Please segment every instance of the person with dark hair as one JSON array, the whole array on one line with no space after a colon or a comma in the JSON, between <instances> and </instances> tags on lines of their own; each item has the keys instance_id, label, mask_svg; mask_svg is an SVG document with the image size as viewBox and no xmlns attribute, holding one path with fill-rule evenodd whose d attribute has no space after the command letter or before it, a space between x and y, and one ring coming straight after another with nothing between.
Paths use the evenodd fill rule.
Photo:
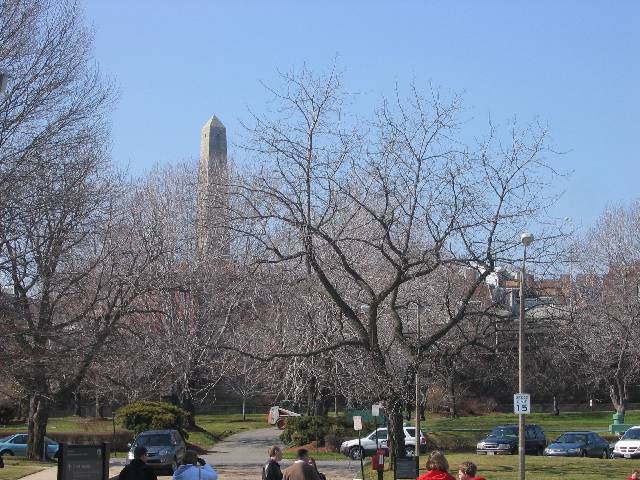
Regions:
<instances>
[{"instance_id":1,"label":"person with dark hair","mask_svg":"<svg viewBox=\"0 0 640 480\"><path fill-rule=\"evenodd\" d=\"M147 465L146 461L148 460L148 450L143 446L140 445L134 448L134 459L127 465L123 469L118 476L118 480L157 480L157 475L151 466Z\"/></svg>"},{"instance_id":2,"label":"person with dark hair","mask_svg":"<svg viewBox=\"0 0 640 480\"><path fill-rule=\"evenodd\" d=\"M455 480L455 478L448 473L449 465L444 455L439 451L435 451L431 453L429 460L426 463L427 472L419 476L417 480Z\"/></svg>"},{"instance_id":3,"label":"person with dark hair","mask_svg":"<svg viewBox=\"0 0 640 480\"><path fill-rule=\"evenodd\" d=\"M283 480L321 480L316 468L310 464L310 462L307 449L299 449L297 453L297 458L294 463L283 472Z\"/></svg>"},{"instance_id":4,"label":"person with dark hair","mask_svg":"<svg viewBox=\"0 0 640 480\"><path fill-rule=\"evenodd\" d=\"M459 467L458 474L458 480L487 480L482 477L476 477L477 467L474 463L469 461L464 461L466 462L461 463Z\"/></svg>"},{"instance_id":5,"label":"person with dark hair","mask_svg":"<svg viewBox=\"0 0 640 480\"><path fill-rule=\"evenodd\" d=\"M176 470L173 475L173 480L218 480L218 473L201 458L198 457L197 453L193 450L187 450L183 458L182 463Z\"/></svg>"},{"instance_id":6,"label":"person with dark hair","mask_svg":"<svg viewBox=\"0 0 640 480\"><path fill-rule=\"evenodd\" d=\"M263 467L262 472L262 480L282 480L283 476L279 463L283 457L281 448L273 444L268 450L269 460Z\"/></svg>"}]
</instances>

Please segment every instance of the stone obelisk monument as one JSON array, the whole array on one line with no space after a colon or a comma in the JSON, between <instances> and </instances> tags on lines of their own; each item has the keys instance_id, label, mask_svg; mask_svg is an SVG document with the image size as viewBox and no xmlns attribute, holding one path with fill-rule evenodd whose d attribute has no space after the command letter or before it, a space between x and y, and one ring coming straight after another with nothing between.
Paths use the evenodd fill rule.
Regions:
<instances>
[{"instance_id":1,"label":"stone obelisk monument","mask_svg":"<svg viewBox=\"0 0 640 480\"><path fill-rule=\"evenodd\" d=\"M201 132L201 140L198 187L197 224L197 243L198 253L202 256L227 256L229 252L229 242L227 212L228 206L228 191L227 187L228 179L227 148L226 128L217 117L213 115L204 125Z\"/></svg>"}]
</instances>

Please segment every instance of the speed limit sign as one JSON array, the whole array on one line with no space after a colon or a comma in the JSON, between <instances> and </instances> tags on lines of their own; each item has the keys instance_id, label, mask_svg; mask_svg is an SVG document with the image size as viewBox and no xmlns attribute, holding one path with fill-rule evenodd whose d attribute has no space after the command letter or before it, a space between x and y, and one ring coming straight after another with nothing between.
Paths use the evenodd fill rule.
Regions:
<instances>
[{"instance_id":1,"label":"speed limit sign","mask_svg":"<svg viewBox=\"0 0 640 480\"><path fill-rule=\"evenodd\" d=\"M531 410L530 405L530 395L525 393L514 394L514 413L520 415L529 414Z\"/></svg>"}]
</instances>

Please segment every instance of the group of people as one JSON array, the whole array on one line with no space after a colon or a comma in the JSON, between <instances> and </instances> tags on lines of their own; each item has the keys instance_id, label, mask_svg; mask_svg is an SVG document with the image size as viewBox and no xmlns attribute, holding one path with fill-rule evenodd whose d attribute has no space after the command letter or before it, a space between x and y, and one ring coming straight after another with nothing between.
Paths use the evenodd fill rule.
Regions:
<instances>
[{"instance_id":1,"label":"group of people","mask_svg":"<svg viewBox=\"0 0 640 480\"><path fill-rule=\"evenodd\" d=\"M435 451L431 453L426 465L427 472L419 476L417 480L456 480L453 476L448 473L450 466L445 456L439 451ZM487 480L483 477L476 476L477 471L477 467L473 462L465 461L459 465L458 472L458 480Z\"/></svg>"},{"instance_id":2,"label":"group of people","mask_svg":"<svg viewBox=\"0 0 640 480\"><path fill-rule=\"evenodd\" d=\"M269 448L269 460L264 466L262 470L262 480L326 480L325 475L319 472L315 460L309 456L308 450L304 449L298 449L295 462L283 471L281 471L280 462L283 457L282 451L279 447L274 445Z\"/></svg>"},{"instance_id":3,"label":"group of people","mask_svg":"<svg viewBox=\"0 0 640 480\"><path fill-rule=\"evenodd\" d=\"M172 480L218 480L218 474L212 466L208 464L201 458L199 458L197 452L191 450L187 450L183 458L182 463L173 473ZM134 458L119 474L118 480L157 480L157 476L155 470L147 464L148 458L148 450L143 446L137 446L134 450Z\"/></svg>"},{"instance_id":4,"label":"group of people","mask_svg":"<svg viewBox=\"0 0 640 480\"><path fill-rule=\"evenodd\" d=\"M325 476L319 472L315 461L306 449L299 449L294 464L281 471L280 463L283 457L283 453L280 447L273 445L268 450L269 459L262 469L262 480L326 480ZM208 464L193 450L188 450L185 454L181 465L174 471L172 480L218 480L218 474L212 466ZM147 464L148 452L144 446L137 446L134 451L134 459L120 472L118 480L157 480L157 476L153 468ZM426 464L427 472L419 476L416 480L456 480L449 472L450 465L443 453L439 451L433 451ZM483 477L477 476L477 467L473 462L465 461L458 466L458 480L487 480ZM640 480L640 469L635 469L627 480Z\"/></svg>"}]
</instances>

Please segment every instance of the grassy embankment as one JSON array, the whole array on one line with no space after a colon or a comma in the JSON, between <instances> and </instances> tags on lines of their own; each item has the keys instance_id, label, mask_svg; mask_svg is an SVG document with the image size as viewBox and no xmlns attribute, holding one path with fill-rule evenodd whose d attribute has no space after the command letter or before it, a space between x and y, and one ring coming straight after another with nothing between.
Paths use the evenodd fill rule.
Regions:
<instances>
[{"instance_id":1,"label":"grassy embankment","mask_svg":"<svg viewBox=\"0 0 640 480\"><path fill-rule=\"evenodd\" d=\"M49 467L54 466L54 464L50 462L37 462L27 461L23 459L8 458L4 457L5 468L0 470L0 479L5 480L15 480L30 474L35 473Z\"/></svg>"},{"instance_id":2,"label":"grassy embankment","mask_svg":"<svg viewBox=\"0 0 640 480\"><path fill-rule=\"evenodd\" d=\"M207 449L226 436L245 430L268 427L265 414L248 414L245 422L240 414L227 414L223 415L211 414L204 415L196 415L196 422L198 429L190 431L187 441L203 449ZM95 433L109 434L113 432L113 424L110 420L76 417L59 417L50 419L47 429L49 435L55 436L56 433L84 433L88 434ZM26 431L27 425L22 423L15 423L0 428L0 437L14 431ZM122 433L127 431L116 425L116 433Z\"/></svg>"},{"instance_id":3,"label":"grassy embankment","mask_svg":"<svg viewBox=\"0 0 640 480\"><path fill-rule=\"evenodd\" d=\"M558 458L526 456L526 469L527 478L538 480L587 480L624 479L630 475L633 468L640 467L640 461L635 460L606 460L591 458L570 458L564 457ZM490 480L512 480L518 477L518 456L485 456L458 453L447 455L450 466L450 473L457 479L457 466L464 461L469 460L477 464L479 469L477 474ZM371 480L377 479L376 473L371 471L370 465L365 465L365 477ZM384 480L391 480L394 472L386 471L384 475ZM425 462L421 461L421 466L424 470Z\"/></svg>"},{"instance_id":4,"label":"grassy embankment","mask_svg":"<svg viewBox=\"0 0 640 480\"><path fill-rule=\"evenodd\" d=\"M427 435L430 445L442 447L446 450L467 451L473 451L478 440L494 427L501 424L517 423L517 416L513 414L492 414L488 415L460 417L453 420L446 417L431 417L422 422L421 428ZM548 441L555 439L563 432L573 430L590 430L598 432L606 438L611 438L607 433L608 425L612 423L612 412L566 412L557 416L547 413L534 413L527 416L527 423L537 424L543 429ZM640 424L640 411L628 411L625 420L629 424Z\"/></svg>"}]
</instances>

